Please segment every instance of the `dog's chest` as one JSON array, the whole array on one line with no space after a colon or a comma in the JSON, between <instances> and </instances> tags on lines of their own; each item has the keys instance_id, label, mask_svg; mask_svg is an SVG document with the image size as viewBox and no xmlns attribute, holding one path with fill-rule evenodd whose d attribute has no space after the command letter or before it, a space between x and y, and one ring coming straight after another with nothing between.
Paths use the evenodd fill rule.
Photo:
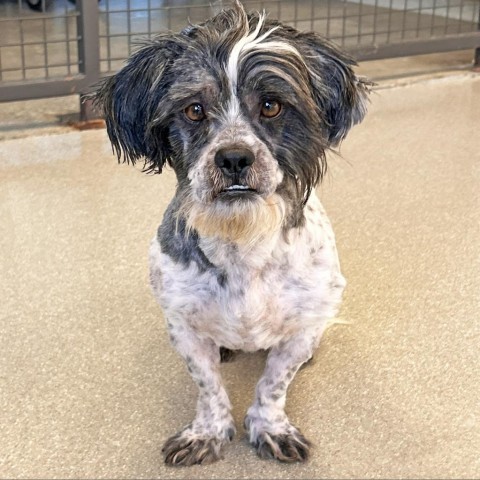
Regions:
<instances>
[{"instance_id":1,"label":"dog's chest","mask_svg":"<svg viewBox=\"0 0 480 480\"><path fill-rule=\"evenodd\" d=\"M294 333L298 324L298 318L307 307L306 303L313 294L312 285L303 279L300 270L295 267L289 254L280 250L267 259L260 252L248 259L242 258L240 252L230 251L219 248L216 257L226 254L224 263L225 281L222 287L214 291L205 311L206 316L194 322L200 330L210 332L213 338L221 339L222 345L232 348L241 348L245 350L265 348ZM215 311L214 315L208 314Z\"/></svg>"},{"instance_id":2,"label":"dog's chest","mask_svg":"<svg viewBox=\"0 0 480 480\"><path fill-rule=\"evenodd\" d=\"M152 286L170 324L174 326L192 328L198 335L213 339L217 344L233 349L254 350L270 347L291 336L303 328L316 325L320 328L327 319L335 315L339 303L344 282L339 270L333 235L326 217L313 222L308 217L305 227L294 232L287 239L280 233L250 249L231 244L210 240L200 239L199 247L214 267L203 271L193 260L187 265L176 262L152 243L151 258Z\"/></svg>"}]
</instances>

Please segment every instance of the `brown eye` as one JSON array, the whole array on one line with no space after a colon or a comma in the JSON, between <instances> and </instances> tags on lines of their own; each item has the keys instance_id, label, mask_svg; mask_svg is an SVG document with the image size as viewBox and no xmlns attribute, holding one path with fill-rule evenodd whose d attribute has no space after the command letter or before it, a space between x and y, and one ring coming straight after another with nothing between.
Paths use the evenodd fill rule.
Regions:
<instances>
[{"instance_id":1,"label":"brown eye","mask_svg":"<svg viewBox=\"0 0 480 480\"><path fill-rule=\"evenodd\" d=\"M204 110L202 105L198 103L194 103L186 108L185 110L185 114L189 120L197 122L202 120L206 117L205 116Z\"/></svg>"},{"instance_id":2,"label":"brown eye","mask_svg":"<svg viewBox=\"0 0 480 480\"><path fill-rule=\"evenodd\" d=\"M267 100L262 102L261 107L261 115L264 117L269 118L273 118L277 116L278 116L281 111L282 107L280 103L274 100Z\"/></svg>"}]
</instances>

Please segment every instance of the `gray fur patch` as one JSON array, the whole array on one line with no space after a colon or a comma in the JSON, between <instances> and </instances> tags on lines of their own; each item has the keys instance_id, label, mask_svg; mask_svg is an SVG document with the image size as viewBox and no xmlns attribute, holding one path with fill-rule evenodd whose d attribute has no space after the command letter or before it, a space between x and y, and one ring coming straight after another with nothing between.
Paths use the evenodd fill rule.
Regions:
<instances>
[{"instance_id":1,"label":"gray fur patch","mask_svg":"<svg viewBox=\"0 0 480 480\"><path fill-rule=\"evenodd\" d=\"M227 274L222 270L211 263L202 250L199 245L199 238L196 231L187 232L186 227L186 221L182 218L176 220L178 214L179 202L174 199L166 210L162 224L158 228L157 235L162 251L171 257L175 262L188 266L192 261L196 264L200 272L212 271L216 277L219 285L223 287L227 281Z\"/></svg>"}]
</instances>

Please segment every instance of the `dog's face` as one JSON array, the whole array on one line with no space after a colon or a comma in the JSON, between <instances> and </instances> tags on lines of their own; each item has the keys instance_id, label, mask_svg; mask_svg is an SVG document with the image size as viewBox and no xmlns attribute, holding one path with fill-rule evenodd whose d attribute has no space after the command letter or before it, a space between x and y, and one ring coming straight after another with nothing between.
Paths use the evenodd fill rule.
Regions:
<instances>
[{"instance_id":1,"label":"dog's face","mask_svg":"<svg viewBox=\"0 0 480 480\"><path fill-rule=\"evenodd\" d=\"M166 161L172 166L177 175L182 206L180 210L189 227L207 235L218 235L232 239L248 238L286 223L293 225L301 223L303 205L325 170L325 151L338 144L353 124L362 120L365 110L366 84L356 78L351 68L353 62L325 40L313 33L302 33L273 21L266 21L262 14L247 15L238 2L231 10L224 11L202 25L189 27L179 34L163 34L140 49L119 73L106 80L97 94L96 100L103 108L110 138L118 154L132 163L143 156L148 169L160 172Z\"/></svg>"}]
</instances>

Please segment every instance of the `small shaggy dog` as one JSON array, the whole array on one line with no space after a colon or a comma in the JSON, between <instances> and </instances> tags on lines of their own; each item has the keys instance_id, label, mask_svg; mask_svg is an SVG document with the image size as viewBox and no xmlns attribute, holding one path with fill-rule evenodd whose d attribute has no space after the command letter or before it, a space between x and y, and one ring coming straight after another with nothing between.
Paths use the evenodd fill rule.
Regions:
<instances>
[{"instance_id":1,"label":"small shaggy dog","mask_svg":"<svg viewBox=\"0 0 480 480\"><path fill-rule=\"evenodd\" d=\"M167 441L163 449L166 464L187 465L212 462L222 457L223 446L231 441L236 432L229 400L220 375L219 363L234 350L248 351L269 350L265 370L257 385L254 401L243 422L252 445L260 456L287 462L307 460L310 442L290 422L284 410L287 388L301 365L312 357L327 323L337 312L345 282L341 273L332 228L314 190L326 170L325 151L339 144L353 125L363 120L369 84L353 75L353 61L316 33L303 33L257 13L248 14L237 0L231 9L225 10L201 25L191 25L178 34L169 33L156 36L136 52L121 71L101 83L94 100L104 114L110 139L119 158L132 163L142 158L148 171L161 172L166 162L174 169L179 184L150 248L151 285L165 315L171 342L183 358L199 390L196 419Z\"/></svg>"}]
</instances>

